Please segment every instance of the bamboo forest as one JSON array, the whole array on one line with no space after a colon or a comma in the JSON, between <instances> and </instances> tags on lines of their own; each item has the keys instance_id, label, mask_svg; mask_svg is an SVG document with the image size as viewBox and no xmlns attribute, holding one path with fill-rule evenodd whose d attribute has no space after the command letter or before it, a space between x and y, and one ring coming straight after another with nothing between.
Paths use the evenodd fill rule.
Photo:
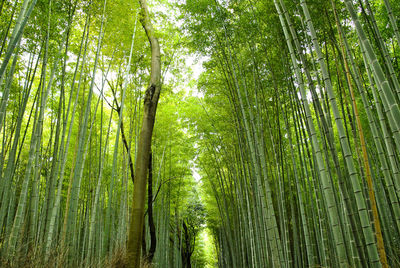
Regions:
<instances>
[{"instance_id":1,"label":"bamboo forest","mask_svg":"<svg viewBox=\"0 0 400 268\"><path fill-rule=\"evenodd\" d=\"M400 267L400 0L0 0L0 267L164 268L331 267Z\"/></svg>"}]
</instances>

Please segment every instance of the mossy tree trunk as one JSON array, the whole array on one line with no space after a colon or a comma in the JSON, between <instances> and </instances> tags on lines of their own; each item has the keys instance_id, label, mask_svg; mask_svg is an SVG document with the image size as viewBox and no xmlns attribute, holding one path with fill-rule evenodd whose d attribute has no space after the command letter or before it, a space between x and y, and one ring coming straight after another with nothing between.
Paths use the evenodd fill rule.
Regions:
<instances>
[{"instance_id":1,"label":"mossy tree trunk","mask_svg":"<svg viewBox=\"0 0 400 268\"><path fill-rule=\"evenodd\" d=\"M139 0L141 8L140 21L145 31L151 46L151 67L150 82L145 94L144 101L143 121L139 137L135 168L135 181L133 197L133 204L127 249L128 267L139 267L140 263L141 252L142 233L144 221L144 209L146 193L147 176L151 146L152 134L155 120L156 110L161 88L161 72L160 49L158 40L155 35L154 29L150 20L147 4L145 0Z\"/></svg>"}]
</instances>

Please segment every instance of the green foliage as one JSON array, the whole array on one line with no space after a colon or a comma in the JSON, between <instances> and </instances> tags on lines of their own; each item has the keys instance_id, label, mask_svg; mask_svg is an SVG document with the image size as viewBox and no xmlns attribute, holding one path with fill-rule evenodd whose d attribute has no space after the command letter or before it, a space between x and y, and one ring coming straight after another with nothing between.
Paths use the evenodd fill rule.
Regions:
<instances>
[{"instance_id":1,"label":"green foliage","mask_svg":"<svg viewBox=\"0 0 400 268\"><path fill-rule=\"evenodd\" d=\"M397 266L400 236L399 179L399 67L400 45L393 22L400 24L400 1L331 1L310 0L304 1L216 1L202 0L170 1L159 0L148 3L162 48L163 84L152 142L153 170L152 204L157 245L153 262L158 267L183 267L190 258L192 267L336 267L340 266L365 267L377 260L375 237L373 218L366 211L372 208L360 142L360 133L364 136L386 253L391 267ZM133 186L128 153L134 165L142 117L143 97L150 70L150 49L146 35L140 24L138 1L108 0L103 14L104 0L38 0L25 26L20 44L7 56L12 34L25 1L0 0L0 63L10 56L1 83L0 138L0 253L6 265L17 266L37 259L39 264L97 267L115 252L124 252ZM146 215L145 250L150 248L150 230ZM124 138L116 142L119 119L123 122ZM101 38L96 74L94 74L96 47ZM126 89L123 114L119 113L124 85ZM198 75L195 64L196 60L202 62L202 73ZM362 129L358 127L354 103L357 107ZM88 103L92 81L94 86L92 100ZM352 4L357 14L351 17L349 11ZM283 13L280 21L275 2ZM309 9L309 19L304 12L304 4ZM350 84L356 97L352 103ZM346 63L352 78L348 82ZM388 2L393 16L388 16ZM339 249L341 238L345 251ZM82 163L82 172L75 170ZM43 121L39 116L42 107Z\"/></svg>"}]
</instances>

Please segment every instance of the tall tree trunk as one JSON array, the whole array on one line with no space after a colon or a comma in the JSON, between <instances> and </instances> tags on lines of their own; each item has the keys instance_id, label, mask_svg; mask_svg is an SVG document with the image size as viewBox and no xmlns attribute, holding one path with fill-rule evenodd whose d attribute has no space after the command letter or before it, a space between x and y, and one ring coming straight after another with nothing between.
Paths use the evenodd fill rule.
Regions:
<instances>
[{"instance_id":1,"label":"tall tree trunk","mask_svg":"<svg viewBox=\"0 0 400 268\"><path fill-rule=\"evenodd\" d=\"M133 204L127 249L128 267L139 267L140 263L142 234L144 219L144 208L146 193L147 173L151 148L151 142L153 129L155 120L156 110L161 88L161 72L160 49L158 40L155 36L154 30L149 17L148 7L145 0L139 0L141 8L140 20L151 45L151 67L150 84L146 91L144 99L144 108L142 126L139 137L136 165L135 166L135 181L133 197Z\"/></svg>"}]
</instances>

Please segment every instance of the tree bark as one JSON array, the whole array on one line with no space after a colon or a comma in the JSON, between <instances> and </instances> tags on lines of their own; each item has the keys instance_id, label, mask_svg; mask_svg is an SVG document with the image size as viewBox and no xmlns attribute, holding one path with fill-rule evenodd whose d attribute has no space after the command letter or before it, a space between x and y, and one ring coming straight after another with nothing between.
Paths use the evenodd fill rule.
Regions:
<instances>
[{"instance_id":1,"label":"tree bark","mask_svg":"<svg viewBox=\"0 0 400 268\"><path fill-rule=\"evenodd\" d=\"M191 245L191 239L192 239L191 235L195 235L190 233L186 224L184 220L182 225L184 232L184 241L185 245L181 247L183 248L181 250L182 264L183 268L191 268L191 256L193 252L192 248L194 249L194 244L193 247Z\"/></svg>"},{"instance_id":2,"label":"tree bark","mask_svg":"<svg viewBox=\"0 0 400 268\"><path fill-rule=\"evenodd\" d=\"M133 197L133 203L127 248L128 266L138 268L140 264L142 235L144 219L144 208L146 193L147 173L151 148L151 142L153 129L155 120L156 110L161 88L161 72L160 49L158 40L155 36L154 30L149 18L148 8L145 0L139 0L141 8L140 19L142 25L145 31L151 46L151 67L150 82L145 94L144 101L144 108L142 125L139 137L138 148L135 169L135 181Z\"/></svg>"},{"instance_id":3,"label":"tree bark","mask_svg":"<svg viewBox=\"0 0 400 268\"><path fill-rule=\"evenodd\" d=\"M156 232L153 215L153 199L152 184L153 178L152 157L152 153L150 153L150 156L148 170L149 170L148 179L147 199L148 205L148 220L150 236L150 248L145 260L147 263L151 263L154 257L155 252L156 248L157 239L156 238Z\"/></svg>"}]
</instances>

